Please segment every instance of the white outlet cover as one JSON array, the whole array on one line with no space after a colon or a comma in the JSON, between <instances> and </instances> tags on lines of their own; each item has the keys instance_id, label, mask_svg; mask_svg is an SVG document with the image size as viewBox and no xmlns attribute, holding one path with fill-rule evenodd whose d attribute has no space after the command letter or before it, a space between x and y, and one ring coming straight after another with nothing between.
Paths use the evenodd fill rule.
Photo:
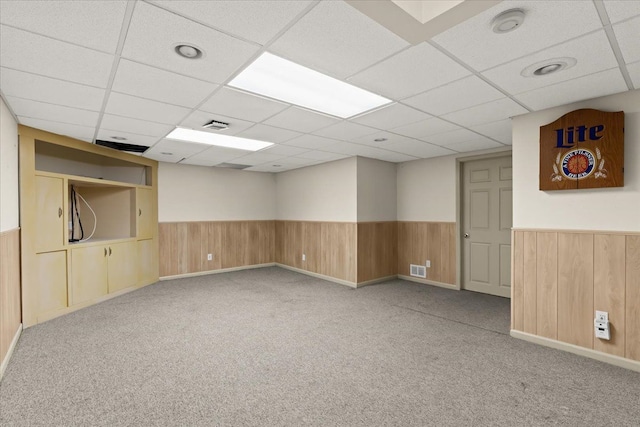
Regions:
<instances>
[{"instance_id":1,"label":"white outlet cover","mask_svg":"<svg viewBox=\"0 0 640 427\"><path fill-rule=\"evenodd\" d=\"M595 317L596 321L601 322L608 322L608 312L600 311L596 311L596 315Z\"/></svg>"}]
</instances>

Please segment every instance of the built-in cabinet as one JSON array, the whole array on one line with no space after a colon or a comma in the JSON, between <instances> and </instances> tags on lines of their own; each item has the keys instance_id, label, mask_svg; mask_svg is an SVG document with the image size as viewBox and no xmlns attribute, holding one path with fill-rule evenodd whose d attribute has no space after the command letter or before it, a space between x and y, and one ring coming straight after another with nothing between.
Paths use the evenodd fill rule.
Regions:
<instances>
[{"instance_id":1,"label":"built-in cabinet","mask_svg":"<svg viewBox=\"0 0 640 427\"><path fill-rule=\"evenodd\" d=\"M27 327L157 281L158 275L157 165L155 161L27 127L20 126L22 283L23 325Z\"/></svg>"}]
</instances>

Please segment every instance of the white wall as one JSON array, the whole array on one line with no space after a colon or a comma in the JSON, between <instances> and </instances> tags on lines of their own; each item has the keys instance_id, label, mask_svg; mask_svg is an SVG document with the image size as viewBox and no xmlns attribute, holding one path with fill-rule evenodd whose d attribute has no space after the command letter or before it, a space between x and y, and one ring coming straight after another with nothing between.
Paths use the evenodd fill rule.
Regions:
<instances>
[{"instance_id":1,"label":"white wall","mask_svg":"<svg viewBox=\"0 0 640 427\"><path fill-rule=\"evenodd\" d=\"M277 207L277 214L276 219L283 220L345 222L357 222L357 159L354 157L323 164L280 173L276 175L277 191L276 203Z\"/></svg>"},{"instance_id":2,"label":"white wall","mask_svg":"<svg viewBox=\"0 0 640 427\"><path fill-rule=\"evenodd\" d=\"M18 144L17 123L6 105L3 99L0 98L0 231L5 231L14 229L19 226L19 189L18 166Z\"/></svg>"},{"instance_id":3,"label":"white wall","mask_svg":"<svg viewBox=\"0 0 640 427\"><path fill-rule=\"evenodd\" d=\"M456 156L448 156L412 161L398 165L397 182L397 216L399 221L415 221L456 222Z\"/></svg>"},{"instance_id":4,"label":"white wall","mask_svg":"<svg viewBox=\"0 0 640 427\"><path fill-rule=\"evenodd\" d=\"M395 221L397 217L397 203L396 164L383 161L360 157L357 157L357 222L378 221Z\"/></svg>"},{"instance_id":5,"label":"white wall","mask_svg":"<svg viewBox=\"0 0 640 427\"><path fill-rule=\"evenodd\" d=\"M273 174L207 167L160 163L158 171L159 211L159 222L197 221L252 220L273 220L276 216L276 193L275 178Z\"/></svg>"},{"instance_id":6,"label":"white wall","mask_svg":"<svg viewBox=\"0 0 640 427\"><path fill-rule=\"evenodd\" d=\"M513 119L513 183L514 187L513 226L517 228L535 228L618 231L640 231L640 90L590 100L519 116ZM539 127L554 121L565 113L582 108L592 108L607 111L625 111L625 185L621 188L616 188L555 191L544 192L539 190Z\"/></svg>"}]
</instances>

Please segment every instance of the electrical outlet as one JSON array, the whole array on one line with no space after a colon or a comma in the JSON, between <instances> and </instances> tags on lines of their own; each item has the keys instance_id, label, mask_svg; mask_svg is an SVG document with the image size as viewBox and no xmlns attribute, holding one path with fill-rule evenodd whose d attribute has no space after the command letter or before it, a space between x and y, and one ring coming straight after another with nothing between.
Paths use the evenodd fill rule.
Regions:
<instances>
[{"instance_id":1,"label":"electrical outlet","mask_svg":"<svg viewBox=\"0 0 640 427\"><path fill-rule=\"evenodd\" d=\"M306 261L306 254L302 254L302 261Z\"/></svg>"},{"instance_id":2,"label":"electrical outlet","mask_svg":"<svg viewBox=\"0 0 640 427\"><path fill-rule=\"evenodd\" d=\"M430 260L426 260L426 268L430 268L431 266L431 262Z\"/></svg>"},{"instance_id":3,"label":"electrical outlet","mask_svg":"<svg viewBox=\"0 0 640 427\"><path fill-rule=\"evenodd\" d=\"M213 259L213 254L208 254L207 256L207 260L210 261L214 260Z\"/></svg>"},{"instance_id":4,"label":"electrical outlet","mask_svg":"<svg viewBox=\"0 0 640 427\"><path fill-rule=\"evenodd\" d=\"M600 311L596 311L596 315L595 318L597 322L608 322L608 312Z\"/></svg>"}]
</instances>

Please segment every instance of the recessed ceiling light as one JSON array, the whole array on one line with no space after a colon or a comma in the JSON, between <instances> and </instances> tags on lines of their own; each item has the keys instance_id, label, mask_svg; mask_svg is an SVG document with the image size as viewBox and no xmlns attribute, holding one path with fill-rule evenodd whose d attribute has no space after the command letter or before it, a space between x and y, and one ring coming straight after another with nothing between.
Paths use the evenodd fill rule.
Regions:
<instances>
[{"instance_id":1,"label":"recessed ceiling light","mask_svg":"<svg viewBox=\"0 0 640 427\"><path fill-rule=\"evenodd\" d=\"M275 164L274 163L273 167L279 168L283 166L279 164Z\"/></svg>"},{"instance_id":2,"label":"recessed ceiling light","mask_svg":"<svg viewBox=\"0 0 640 427\"><path fill-rule=\"evenodd\" d=\"M576 65L577 61L575 58L566 57L562 58L556 58L538 62L529 66L522 70L521 75L525 77L542 77L568 69Z\"/></svg>"},{"instance_id":3,"label":"recessed ceiling light","mask_svg":"<svg viewBox=\"0 0 640 427\"><path fill-rule=\"evenodd\" d=\"M374 142L382 142L387 141L387 138L378 138L374 139Z\"/></svg>"},{"instance_id":4,"label":"recessed ceiling light","mask_svg":"<svg viewBox=\"0 0 640 427\"><path fill-rule=\"evenodd\" d=\"M230 86L342 118L348 118L384 105L390 103L388 99L285 59L265 52L230 82Z\"/></svg>"},{"instance_id":5,"label":"recessed ceiling light","mask_svg":"<svg viewBox=\"0 0 640 427\"><path fill-rule=\"evenodd\" d=\"M203 51L195 46L188 44L177 44L174 48L175 52L179 55L185 58L190 59L198 59L203 57Z\"/></svg>"},{"instance_id":6,"label":"recessed ceiling light","mask_svg":"<svg viewBox=\"0 0 640 427\"><path fill-rule=\"evenodd\" d=\"M124 141L128 139L127 138L119 136L112 136L109 138L120 141Z\"/></svg>"},{"instance_id":7,"label":"recessed ceiling light","mask_svg":"<svg viewBox=\"0 0 640 427\"><path fill-rule=\"evenodd\" d=\"M524 10L520 9L512 9L503 12L498 15L492 20L491 24L493 32L501 34L509 32L514 30L520 27L524 21L525 15Z\"/></svg>"},{"instance_id":8,"label":"recessed ceiling light","mask_svg":"<svg viewBox=\"0 0 640 427\"><path fill-rule=\"evenodd\" d=\"M185 128L177 127L165 137L171 139L205 144L224 147L250 151L257 151L272 145L273 143L262 141L225 135Z\"/></svg>"}]
</instances>

